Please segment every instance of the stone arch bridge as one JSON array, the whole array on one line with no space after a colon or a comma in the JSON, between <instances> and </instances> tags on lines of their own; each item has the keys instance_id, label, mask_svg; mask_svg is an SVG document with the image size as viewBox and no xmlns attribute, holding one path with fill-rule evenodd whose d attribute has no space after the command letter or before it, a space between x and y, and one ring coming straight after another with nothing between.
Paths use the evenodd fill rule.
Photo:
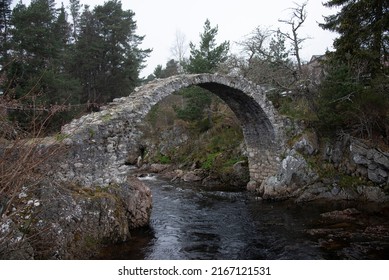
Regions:
<instances>
[{"instance_id":1,"label":"stone arch bridge","mask_svg":"<svg viewBox=\"0 0 389 280\"><path fill-rule=\"evenodd\" d=\"M67 159L59 163L60 169L55 175L61 180L76 182L83 186L104 185L123 182L127 176L129 167L126 163L129 156L140 152L140 145L142 137L140 127L144 118L154 105L169 95L183 88L196 85L208 90L220 97L230 107L237 117L242 128L247 149L251 184L259 184L266 178L276 173L280 164L280 155L284 147L283 122L266 96L265 89L242 78L217 74L195 74L174 76L166 79L157 80L135 89L129 96L116 99L101 110L74 120L62 128L61 137L68 148L66 153Z\"/></svg>"}]
</instances>

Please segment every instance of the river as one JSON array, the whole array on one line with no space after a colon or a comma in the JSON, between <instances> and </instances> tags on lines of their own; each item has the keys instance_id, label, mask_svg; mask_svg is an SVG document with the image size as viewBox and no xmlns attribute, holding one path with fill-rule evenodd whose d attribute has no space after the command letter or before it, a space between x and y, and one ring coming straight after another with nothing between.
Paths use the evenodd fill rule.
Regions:
<instances>
[{"instance_id":1,"label":"river","mask_svg":"<svg viewBox=\"0 0 389 280\"><path fill-rule=\"evenodd\" d=\"M144 182L151 187L153 198L153 207L150 226L134 231L131 240L125 243L106 246L96 258L103 259L260 259L389 259L389 206L346 202L320 202L301 204L290 202L276 202L260 201L247 192L230 189L217 190L204 188L194 184L175 184L152 177L145 177Z\"/></svg>"}]
</instances>

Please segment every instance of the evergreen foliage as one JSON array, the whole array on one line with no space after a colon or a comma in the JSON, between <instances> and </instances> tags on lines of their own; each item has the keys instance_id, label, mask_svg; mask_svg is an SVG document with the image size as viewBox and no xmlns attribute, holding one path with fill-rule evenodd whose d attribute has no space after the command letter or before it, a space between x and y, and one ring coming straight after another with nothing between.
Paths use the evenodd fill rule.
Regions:
<instances>
[{"instance_id":1,"label":"evergreen foliage","mask_svg":"<svg viewBox=\"0 0 389 280\"><path fill-rule=\"evenodd\" d=\"M179 63L173 59L171 59L166 63L166 67L164 68L163 69L162 65L157 65L157 66L154 71L154 78L160 78L158 79L165 78L179 74Z\"/></svg>"},{"instance_id":2,"label":"evergreen foliage","mask_svg":"<svg viewBox=\"0 0 389 280\"><path fill-rule=\"evenodd\" d=\"M184 66L185 71L189 73L215 73L220 65L228 59L229 43L227 40L219 45L216 44L216 37L218 33L218 27L211 27L210 21L207 19L204 24L204 30L202 34L200 34L200 43L198 48L191 41L190 46L190 58ZM202 131L204 131L211 127L211 113L210 106L212 102L212 98L211 93L199 87L193 87L182 90L180 93L185 99L185 105L181 108L176 108L177 116L181 119L189 121L196 122L198 127Z\"/></svg>"},{"instance_id":3,"label":"evergreen foliage","mask_svg":"<svg viewBox=\"0 0 389 280\"><path fill-rule=\"evenodd\" d=\"M87 6L80 18L80 33L77 41L75 45L75 51L73 65L73 75L79 77L83 88L82 102L86 102L102 104L111 100L116 97L120 97L129 93L133 88L139 84L139 72L145 59L151 50L143 50L139 49L139 45L142 41L143 37L136 35L136 23L133 18L135 14L131 11L123 11L120 1L108 1L102 6L96 6L92 12Z\"/></svg>"},{"instance_id":4,"label":"evergreen foliage","mask_svg":"<svg viewBox=\"0 0 389 280\"><path fill-rule=\"evenodd\" d=\"M342 65L328 66L328 74L325 80L320 87L320 94L318 100L318 127L320 134L328 136L334 136L340 131L350 133L356 136L371 139L381 137L388 140L389 118L388 112L389 108L389 99L388 95L389 85L389 79L385 77L376 78L367 84L355 78L355 73L347 65L341 64Z\"/></svg>"},{"instance_id":5,"label":"evergreen foliage","mask_svg":"<svg viewBox=\"0 0 389 280\"><path fill-rule=\"evenodd\" d=\"M80 18L80 11L81 7L80 2L79 0L69 0L70 8L70 14L72 18L72 40L76 41L78 37L79 32Z\"/></svg>"},{"instance_id":6,"label":"evergreen foliage","mask_svg":"<svg viewBox=\"0 0 389 280\"><path fill-rule=\"evenodd\" d=\"M11 9L10 7L12 0L1 0L0 3L0 47L1 51L0 56L0 64L3 64L7 59L9 45L8 47L10 33L9 28L10 30L11 13Z\"/></svg>"},{"instance_id":7,"label":"evergreen foliage","mask_svg":"<svg viewBox=\"0 0 389 280\"><path fill-rule=\"evenodd\" d=\"M179 93L186 99L187 104L182 108L176 108L177 117L184 120L189 121L201 121L204 117L204 110L210 107L212 100L212 98L209 92L199 87L194 86L183 90Z\"/></svg>"},{"instance_id":8,"label":"evergreen foliage","mask_svg":"<svg viewBox=\"0 0 389 280\"><path fill-rule=\"evenodd\" d=\"M354 135L371 139L379 137L389 141L389 98L388 94L389 84L388 72L389 22L389 2L382 0L359 0L355 1L345 0L331 0L324 4L329 7L341 7L337 14L326 17L325 23L320 25L326 29L338 32L340 36L334 41L335 51L327 54L327 76L320 88L318 104L319 131L323 134L335 134L341 130L354 134Z\"/></svg>"},{"instance_id":9,"label":"evergreen foliage","mask_svg":"<svg viewBox=\"0 0 389 280\"><path fill-rule=\"evenodd\" d=\"M5 73L1 80L5 98L13 104L23 105L23 110L12 111L11 117L26 128L39 123L47 127L47 119L51 119L52 125L51 129L56 129L66 121L87 108L96 108L116 97L120 97L131 92L133 88L139 84L139 73L143 66L144 60L152 50L143 50L138 48L144 37L136 35L137 26L134 19L135 15L131 10L123 11L120 0L111 0L90 10L86 5L81 13L81 6L78 0L70 0L70 10L72 18L72 23L68 23L68 14L64 6L57 8L54 0L32 0L28 6L21 3L17 4L11 13L9 9L11 1L4 0L0 3L1 51L1 64Z\"/></svg>"},{"instance_id":10,"label":"evergreen foliage","mask_svg":"<svg viewBox=\"0 0 389 280\"><path fill-rule=\"evenodd\" d=\"M228 56L229 47L229 43L227 40L219 45L216 44L216 38L218 31L218 26L212 28L209 20L207 19L204 25L204 30L202 34L199 35L201 40L198 49L194 43L190 42L190 55L188 64L183 68L189 73L212 73L216 72L218 66L222 63L227 60Z\"/></svg>"},{"instance_id":11,"label":"evergreen foliage","mask_svg":"<svg viewBox=\"0 0 389 280\"><path fill-rule=\"evenodd\" d=\"M334 54L335 58L343 63L348 64L350 60L357 61L356 65L360 68L353 71L363 70L359 67L364 66L363 72L373 78L383 71L383 62L388 62L389 38L388 29L389 31L389 2L385 0L329 0L324 5L328 7L337 7L341 8L338 13L325 18L325 23L320 25L325 29L336 31L340 36L334 42L334 46L336 50Z\"/></svg>"}]
</instances>

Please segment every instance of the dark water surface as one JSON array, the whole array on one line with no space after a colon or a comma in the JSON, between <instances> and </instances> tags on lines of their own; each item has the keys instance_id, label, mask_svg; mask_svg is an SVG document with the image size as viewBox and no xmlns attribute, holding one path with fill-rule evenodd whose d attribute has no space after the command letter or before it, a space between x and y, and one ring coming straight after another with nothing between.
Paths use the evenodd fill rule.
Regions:
<instances>
[{"instance_id":1,"label":"dark water surface","mask_svg":"<svg viewBox=\"0 0 389 280\"><path fill-rule=\"evenodd\" d=\"M227 190L213 190L189 184L175 184L154 178L146 178L145 183L150 186L153 194L153 207L150 226L134 232L132 239L128 242L104 248L98 258L103 259L389 259L389 207L375 204L318 202L303 204L296 204L289 202L274 202L258 201L250 193ZM346 214L335 217L323 217L322 213L350 209Z\"/></svg>"}]
</instances>

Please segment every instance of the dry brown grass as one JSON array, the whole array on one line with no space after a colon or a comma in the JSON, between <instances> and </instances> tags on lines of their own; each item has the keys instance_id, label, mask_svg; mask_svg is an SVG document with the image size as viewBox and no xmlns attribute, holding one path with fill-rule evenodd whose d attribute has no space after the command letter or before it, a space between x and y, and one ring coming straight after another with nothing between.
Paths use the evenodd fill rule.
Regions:
<instances>
[{"instance_id":1,"label":"dry brown grass","mask_svg":"<svg viewBox=\"0 0 389 280\"><path fill-rule=\"evenodd\" d=\"M26 209L29 209L28 201L30 196L33 197L50 173L50 162L64 150L61 144L53 145L53 141L49 141L50 138L41 138L42 129L40 129L33 134L26 134L21 132L17 126L13 125L4 118L0 118L1 129L0 134L0 259L6 258L10 256L18 256L17 251L23 251L28 250L27 246L36 238L41 233L37 232L31 233L29 229L32 220L25 220Z\"/></svg>"}]
</instances>

